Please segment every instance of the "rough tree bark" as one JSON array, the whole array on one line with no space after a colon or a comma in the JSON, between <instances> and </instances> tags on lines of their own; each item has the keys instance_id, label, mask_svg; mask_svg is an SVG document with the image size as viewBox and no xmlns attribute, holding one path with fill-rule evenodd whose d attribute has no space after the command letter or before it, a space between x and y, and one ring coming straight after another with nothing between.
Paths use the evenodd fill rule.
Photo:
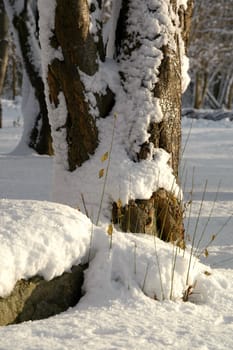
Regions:
<instances>
[{"instance_id":1,"label":"rough tree bark","mask_svg":"<svg viewBox=\"0 0 233 350\"><path fill-rule=\"evenodd\" d=\"M1 96L2 94L4 81L7 67L8 57L8 42L7 38L8 32L8 21L7 14L6 14L3 0L0 0L0 129L2 126L2 113Z\"/></svg>"},{"instance_id":2,"label":"rough tree bark","mask_svg":"<svg viewBox=\"0 0 233 350\"><path fill-rule=\"evenodd\" d=\"M48 113L45 98L44 85L40 70L37 66L40 58L36 56L36 52L33 50L32 43L34 42L38 42L38 32L33 33L30 27L31 26L30 19L28 13L28 1L24 1L24 6L19 14L15 9L15 1L11 1L5 0L6 8L10 9L9 17L12 21L18 41L18 47L25 71L34 93L35 99L38 103L39 107L39 112L34 118L34 124L28 138L27 142L29 147L34 149L38 153L52 155L53 153L50 127L48 119ZM34 17L34 24L35 30L38 30L36 22L38 19Z\"/></svg>"}]
</instances>

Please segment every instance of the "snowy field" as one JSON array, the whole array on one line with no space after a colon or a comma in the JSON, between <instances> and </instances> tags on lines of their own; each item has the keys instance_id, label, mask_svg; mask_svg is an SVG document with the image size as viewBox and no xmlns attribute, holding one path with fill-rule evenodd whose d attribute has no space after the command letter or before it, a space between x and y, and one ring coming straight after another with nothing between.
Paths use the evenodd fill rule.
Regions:
<instances>
[{"instance_id":1,"label":"snowy field","mask_svg":"<svg viewBox=\"0 0 233 350\"><path fill-rule=\"evenodd\" d=\"M3 128L0 133L0 295L8 294L17 279L38 273L49 279L69 269L72 265L90 260L90 266L85 275L85 294L78 305L59 315L48 319L0 328L0 350L46 350L83 349L87 350L144 349L198 349L202 350L233 349L233 233L231 216L233 212L233 122L226 119L218 121L183 119L183 142L185 150L182 159L181 170L185 201L191 201L187 209L186 225L190 244L195 234L195 246L193 250L198 256L201 252L200 262L192 257L188 284L195 286L188 302L180 301L186 284L187 270L190 260L190 245L183 256L183 252L177 252L175 268L173 277L174 253L173 246L143 235L122 234L114 230L112 237L108 237L105 227L93 227L88 219L79 212L66 206L49 202L52 174L52 159L30 153L23 155L13 152L22 132L22 122L18 107L8 101L3 102Z\"/></svg>"}]
</instances>

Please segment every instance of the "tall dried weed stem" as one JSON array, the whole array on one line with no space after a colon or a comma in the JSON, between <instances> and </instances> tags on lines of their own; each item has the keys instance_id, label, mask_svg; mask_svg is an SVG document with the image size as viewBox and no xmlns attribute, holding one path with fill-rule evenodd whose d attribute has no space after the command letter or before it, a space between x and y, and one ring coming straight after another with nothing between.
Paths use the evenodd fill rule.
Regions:
<instances>
[{"instance_id":1,"label":"tall dried weed stem","mask_svg":"<svg viewBox=\"0 0 233 350\"><path fill-rule=\"evenodd\" d=\"M114 135L115 132L117 115L115 113L114 116L114 123L112 132L111 141L109 152L107 152L101 157L101 161L103 162L107 161L107 165L106 170L105 172L104 168L100 169L99 174L99 178L103 177L104 175L104 179L103 186L101 196L98 213L97 216L96 225L98 225L102 208L104 195L105 193L108 175L110 165L112 149L113 145Z\"/></svg>"}]
</instances>

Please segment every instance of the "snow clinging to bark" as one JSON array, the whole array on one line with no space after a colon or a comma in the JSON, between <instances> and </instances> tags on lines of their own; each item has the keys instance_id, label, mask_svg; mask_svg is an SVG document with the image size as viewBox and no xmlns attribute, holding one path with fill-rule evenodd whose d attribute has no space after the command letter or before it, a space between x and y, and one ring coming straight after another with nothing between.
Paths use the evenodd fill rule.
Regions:
<instances>
[{"instance_id":1,"label":"snow clinging to bark","mask_svg":"<svg viewBox=\"0 0 233 350\"><path fill-rule=\"evenodd\" d=\"M39 23L40 29L40 40L42 51L42 61L43 77L45 85L45 92L47 104L49 115L49 120L51 127L52 136L53 140L53 145L56 156L56 162L61 163L67 168L67 153L66 130L64 126L66 122L67 115L67 111L66 104L64 96L62 92L59 93L58 98L59 103L58 106L52 105L50 104L48 87L47 80L48 68L52 61L57 58L63 62L63 55L60 46L57 50L50 45L50 39L53 35L56 4L56 0L50 0L49 3L45 0L38 0L38 7L40 15Z\"/></svg>"},{"instance_id":2,"label":"snow clinging to bark","mask_svg":"<svg viewBox=\"0 0 233 350\"><path fill-rule=\"evenodd\" d=\"M180 189L176 182L171 168L168 164L170 156L167 152L161 149L156 149L153 144L149 142L150 134L147 130L152 122L161 123L163 116L158 98L154 97L154 89L158 80L159 70L163 57L162 47L169 46L172 50L177 46L174 37L177 33L181 41L179 17L173 10L170 1L148 0L144 1L135 0L130 3L127 27L130 34L128 38L124 40L124 47L130 48L127 55L125 50L119 51L117 61L114 57L113 42L117 19L120 11L119 1L106 2L111 17L103 24L104 30L104 42L108 47L108 56L105 62L99 63L99 69L97 73L90 77L79 70L79 74L86 90L86 98L90 106L90 113L95 117L99 133L99 145L94 155L73 173L67 172L66 149L66 135L59 126L64 125L66 114L65 100L61 93L59 97L60 107L50 106L50 121L52 125L55 148L56 162L54 172L54 200L82 208L81 194L85 195L85 203L94 220L100 204L104 183L106 179L102 207L102 214L109 217L109 212L112 202L120 199L124 205L131 199L143 199L150 198L153 192L162 187L180 196ZM44 77L46 83L47 68L52 59L57 55L63 56L49 46L49 39L52 34L55 5L55 1L50 2L49 7L44 5L44 0L39 0L40 19L40 37L44 55L43 59ZM115 105L109 116L104 119L99 118L95 95L106 93L107 85L115 93ZM88 3L92 7L90 32L97 36L101 14L96 0ZM150 145L148 159L138 162L137 159L141 145L146 142ZM102 155L110 151L112 143L112 148L107 161L101 162ZM100 169L104 169L104 177L99 177ZM122 82L120 75L125 77ZM179 5L185 5L183 0Z\"/></svg>"},{"instance_id":3,"label":"snow clinging to bark","mask_svg":"<svg viewBox=\"0 0 233 350\"><path fill-rule=\"evenodd\" d=\"M13 19L13 13L14 13L18 15L23 11L25 1L23 0L18 0L13 2L9 0L4 0L4 5L7 11L7 13L11 20Z\"/></svg>"},{"instance_id":4,"label":"snow clinging to bark","mask_svg":"<svg viewBox=\"0 0 233 350\"><path fill-rule=\"evenodd\" d=\"M99 39L98 37L98 33L101 29L101 17L102 17L100 8L97 0L88 0L89 8L91 9L90 14L90 24L89 29L91 34L93 34L94 38L94 39L97 43ZM94 8L94 12L93 10Z\"/></svg>"}]
</instances>

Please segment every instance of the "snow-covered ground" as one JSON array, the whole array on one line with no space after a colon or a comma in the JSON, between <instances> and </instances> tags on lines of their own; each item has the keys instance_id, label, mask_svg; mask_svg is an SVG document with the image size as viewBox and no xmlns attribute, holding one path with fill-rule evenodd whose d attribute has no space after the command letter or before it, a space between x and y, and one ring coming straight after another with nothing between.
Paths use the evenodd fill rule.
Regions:
<instances>
[{"instance_id":1,"label":"snow-covered ground","mask_svg":"<svg viewBox=\"0 0 233 350\"><path fill-rule=\"evenodd\" d=\"M90 266L85 275L85 294L78 305L59 315L48 319L0 328L0 350L10 350L77 349L109 350L118 349L199 349L204 350L233 349L233 280L232 276L233 260L233 235L232 222L225 223L233 212L233 123L227 120L214 121L183 119L183 144L188 139L181 165L182 180L185 190L185 200L193 199L187 210L186 228L191 240L195 232L195 245L198 245L197 254L205 250L207 257L202 254L200 263L192 258L188 284L196 284L189 302L184 303L180 299L184 290L190 258L188 247L183 258L183 252L176 254L172 246L143 235L122 234L114 230L112 236L106 235L107 227L95 227L79 211L66 206L49 202L52 173L52 158L32 154L21 156L11 152L22 134L22 125L18 125L19 109L8 101L3 101L4 112L3 127L0 132L0 294L4 295L11 289L16 279L38 273L48 279L70 269L70 265L91 259ZM172 268L176 256L174 279L172 275ZM166 300L157 302L154 297L161 299L164 293ZM211 272L210 276L205 275L205 271ZM203 190L207 179L207 190ZM203 192L206 193L202 204ZM214 238L212 245L208 244ZM169 300L171 293L173 301Z\"/></svg>"}]
</instances>

